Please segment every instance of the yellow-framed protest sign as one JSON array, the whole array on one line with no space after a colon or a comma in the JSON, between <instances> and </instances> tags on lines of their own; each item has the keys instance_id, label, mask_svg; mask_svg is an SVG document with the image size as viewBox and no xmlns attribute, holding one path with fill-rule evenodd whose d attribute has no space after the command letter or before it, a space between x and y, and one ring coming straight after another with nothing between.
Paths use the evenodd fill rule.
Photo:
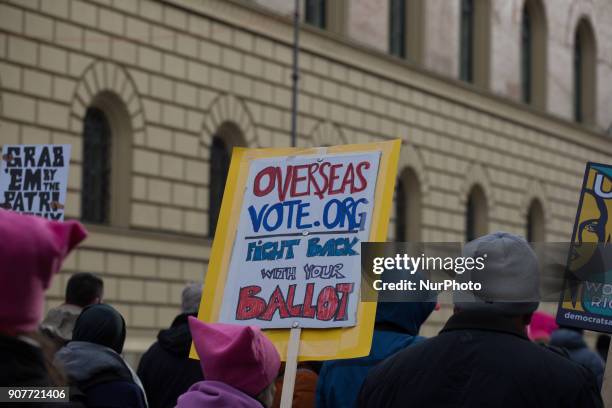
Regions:
<instances>
[{"instance_id":1,"label":"yellow-framed protest sign","mask_svg":"<svg viewBox=\"0 0 612 408\"><path fill-rule=\"evenodd\" d=\"M275 206L263 206L261 212L257 213L253 206L249 207L250 215L244 215L247 202L244 198L250 194L258 200L266 193L274 194L278 193L272 186L274 166L290 163L294 172L294 179L302 180L316 169L330 162L326 168L328 180L340 179L347 183L353 182L356 187L346 188L347 192L336 195L344 199L331 199L336 203L352 203L353 207L343 210L348 216L355 213L355 198L362 194L371 194L361 199L362 208L367 205L368 222L367 235L341 243L336 242L336 249L329 249L321 237L321 245L312 245L317 250L339 251L331 255L355 250L349 247L359 241L381 242L386 240L398 164L401 140L383 142L315 148L266 148L258 149L234 148L205 282L198 318L206 322L228 321L240 317L231 315L235 302L230 304L232 309L228 311L228 302L223 304L224 297L231 291L241 290L232 299L242 296L242 283L235 280L236 268L241 268L253 275L259 274L261 262L249 262L268 256L265 248L261 249L267 237L278 237L284 234L274 234L274 229L280 222L282 215L271 216L271 221L262 221L264 210ZM352 358L368 355L370 350L376 310L376 302L350 302L348 291L336 294L327 286L328 296L319 295L316 313L326 316L302 327L298 361ZM262 327L278 349L282 359L286 359L290 327L269 329L272 318L257 320L245 320L243 324L256 325ZM301 305L292 305L294 293L278 295L289 307L275 303L275 308L269 309L274 316L278 309L280 315L302 308L310 307L310 298ZM259 226L272 224L267 235L249 236L239 235L245 219L252 221L260 234ZM289 237L283 244L283 257L293 258L292 243L308 238L308 231L300 233L284 233ZM338 311L327 313L330 295L338 308L338 299L344 299L344 312ZM279 180L277 190L286 192L289 188L295 196L306 195L306 191L298 192L296 187L287 187L289 182L285 180L285 185ZM364 231L363 224L351 224L349 219L347 229L341 232L355 234L359 228ZM295 268L275 268L274 273L286 273L295 280ZM232 259L232 254L239 245L249 249L242 252L238 261ZM338 177L333 171L348 163L349 173ZM375 174L375 182L370 191L366 189L368 174ZM300 207L296 200L294 215L307 214L308 209ZM283 194L274 208L280 208L283 203L286 208L289 202ZM247 294L260 303L267 304L254 296L262 289L258 287ZM263 192L253 184L254 176L256 181L267 187ZM317 201L325 201L312 196L311 200L317 213ZM341 211L339 206L331 216L339 219ZM242 310L252 314L253 308L249 305ZM327 321L341 327L326 328ZM341 277L343 272L339 266L334 272ZM356 300L359 296L358 290L350 293ZM265 274L273 272L261 269L262 280ZM291 223L291 214L282 219ZM191 357L198 358L192 348ZM239 241L237 237L245 238L248 242ZM321 225L318 220L311 227ZM309 238L314 242L319 242L318 238ZM275 299L273 293L269 305ZM331 193L338 193L330 188Z\"/></svg>"}]
</instances>

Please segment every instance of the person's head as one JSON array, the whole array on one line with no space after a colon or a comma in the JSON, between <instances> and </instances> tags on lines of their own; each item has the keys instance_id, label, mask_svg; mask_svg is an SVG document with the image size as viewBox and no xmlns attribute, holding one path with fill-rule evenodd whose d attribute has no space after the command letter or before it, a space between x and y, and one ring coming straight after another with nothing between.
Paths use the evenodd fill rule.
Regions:
<instances>
[{"instance_id":1,"label":"person's head","mask_svg":"<svg viewBox=\"0 0 612 408\"><path fill-rule=\"evenodd\" d=\"M2 240L0 247L0 332L9 335L34 332L41 320L43 311L44 293L50 285L53 276L60 270L62 262L72 249L85 239L87 232L81 224L75 221L57 222L38 217L24 215L0 209L0 236Z\"/></svg>"},{"instance_id":2,"label":"person's head","mask_svg":"<svg viewBox=\"0 0 612 408\"><path fill-rule=\"evenodd\" d=\"M192 314L198 312L203 288L201 283L193 282L186 285L182 292L182 296L181 307L182 313L187 314Z\"/></svg>"},{"instance_id":3,"label":"person's head","mask_svg":"<svg viewBox=\"0 0 612 408\"><path fill-rule=\"evenodd\" d=\"M73 274L68 281L65 294L65 303L84 307L93 304L101 303L103 295L104 282L101 278L93 274L85 272Z\"/></svg>"},{"instance_id":4,"label":"person's head","mask_svg":"<svg viewBox=\"0 0 612 408\"><path fill-rule=\"evenodd\" d=\"M528 325L532 315L539 306L539 268L536 254L524 238L505 232L495 232L478 238L468 243L464 247L462 257L483 258L484 267L480 270L475 269L468 273L462 275L462 279L470 279L475 282L481 283L482 287L480 291L455 293L455 310L460 311L474 311L509 317L522 326Z\"/></svg>"},{"instance_id":5,"label":"person's head","mask_svg":"<svg viewBox=\"0 0 612 408\"><path fill-rule=\"evenodd\" d=\"M108 304L96 304L85 307L77 320L73 332L72 341L80 341L93 343L107 347L120 354L122 352L126 336L126 328L124 319L118 311Z\"/></svg>"},{"instance_id":6,"label":"person's head","mask_svg":"<svg viewBox=\"0 0 612 408\"><path fill-rule=\"evenodd\" d=\"M258 400L266 406L270 406L274 393L274 382L278 374L280 366L280 356L271 341L257 327L218 323L204 323L190 315L189 325L204 377L207 381L219 381L231 386Z\"/></svg>"}]
</instances>

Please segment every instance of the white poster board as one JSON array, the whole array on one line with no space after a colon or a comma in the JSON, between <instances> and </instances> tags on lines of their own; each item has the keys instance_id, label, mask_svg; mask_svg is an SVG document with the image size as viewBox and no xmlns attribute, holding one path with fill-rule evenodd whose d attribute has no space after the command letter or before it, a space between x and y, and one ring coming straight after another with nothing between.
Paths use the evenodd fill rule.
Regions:
<instances>
[{"instance_id":1,"label":"white poster board","mask_svg":"<svg viewBox=\"0 0 612 408\"><path fill-rule=\"evenodd\" d=\"M21 213L37 215L52 220L64 220L64 215L71 149L71 145L3 145L0 165L0 207Z\"/></svg>"},{"instance_id":2,"label":"white poster board","mask_svg":"<svg viewBox=\"0 0 612 408\"><path fill-rule=\"evenodd\" d=\"M375 151L360 153L282 157L255 159L251 161L236 235L234 240L220 316L221 323L253 324L263 328L291 328L296 321L303 328L355 327L360 291L360 243L369 237L375 191L381 152Z\"/></svg>"}]
</instances>

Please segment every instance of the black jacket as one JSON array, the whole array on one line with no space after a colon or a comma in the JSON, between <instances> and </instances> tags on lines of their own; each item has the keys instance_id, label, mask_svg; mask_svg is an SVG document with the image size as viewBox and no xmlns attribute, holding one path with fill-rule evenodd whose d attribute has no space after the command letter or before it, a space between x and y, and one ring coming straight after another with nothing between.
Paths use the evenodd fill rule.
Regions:
<instances>
[{"instance_id":1,"label":"black jacket","mask_svg":"<svg viewBox=\"0 0 612 408\"><path fill-rule=\"evenodd\" d=\"M170 328L159 332L158 341L151 346L148 351L144 353L140 361L137 372L144 386L150 408L161 408L174 407L179 396L195 383L204 380L199 362L188 358L192 340L187 321L188 314L181 314L175 318Z\"/></svg>"},{"instance_id":2,"label":"black jacket","mask_svg":"<svg viewBox=\"0 0 612 408\"><path fill-rule=\"evenodd\" d=\"M401 351L383 362L371 371L361 389L358 401L358 407L513 407L577 407L586 408L603 406L594 376L587 370L556 351L534 344L507 319L491 315L461 312L451 317L439 335Z\"/></svg>"}]
</instances>

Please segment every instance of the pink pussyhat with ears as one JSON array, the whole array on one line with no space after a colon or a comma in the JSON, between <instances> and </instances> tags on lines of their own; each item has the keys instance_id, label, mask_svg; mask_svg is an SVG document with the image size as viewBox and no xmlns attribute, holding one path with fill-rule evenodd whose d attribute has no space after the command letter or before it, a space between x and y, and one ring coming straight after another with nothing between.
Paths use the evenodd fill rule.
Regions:
<instances>
[{"instance_id":1,"label":"pink pussyhat with ears","mask_svg":"<svg viewBox=\"0 0 612 408\"><path fill-rule=\"evenodd\" d=\"M260 393L276 379L280 366L280 356L273 344L257 327L218 323L204 323L190 315L189 324L191 333L199 358L205 380L223 382L253 397Z\"/></svg>"},{"instance_id":2,"label":"pink pussyhat with ears","mask_svg":"<svg viewBox=\"0 0 612 408\"><path fill-rule=\"evenodd\" d=\"M542 340L549 341L551 336L552 332L559 328L555 320L554 316L548 314L544 312L537 311L533 313L531 321L528 327L528 334L529 338L533 341L538 340Z\"/></svg>"},{"instance_id":3,"label":"pink pussyhat with ears","mask_svg":"<svg viewBox=\"0 0 612 408\"><path fill-rule=\"evenodd\" d=\"M70 251L87 236L86 230L79 222L73 221L62 222L50 221L39 217L24 215L0 209L0 332L10 335L35 331L42 317L44 297L44 292L50 285L52 276L59 271L63 261Z\"/></svg>"}]
</instances>

